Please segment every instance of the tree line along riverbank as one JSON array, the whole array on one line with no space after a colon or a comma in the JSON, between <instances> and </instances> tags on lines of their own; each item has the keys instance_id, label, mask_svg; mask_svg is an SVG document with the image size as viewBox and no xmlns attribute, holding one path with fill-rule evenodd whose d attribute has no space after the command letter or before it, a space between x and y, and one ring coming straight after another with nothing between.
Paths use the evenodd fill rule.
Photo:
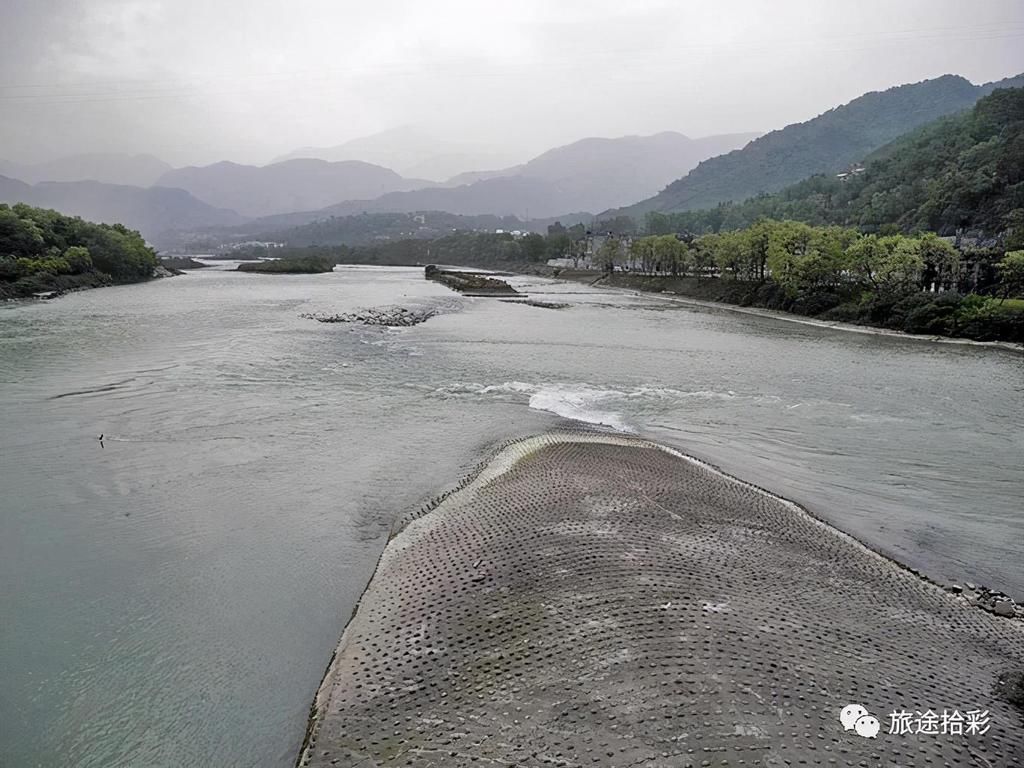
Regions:
<instances>
[{"instance_id":1,"label":"tree line along riverbank","mask_svg":"<svg viewBox=\"0 0 1024 768\"><path fill-rule=\"evenodd\" d=\"M0 203L0 299L22 298L114 284L138 282L152 278L158 265L155 251L147 245L140 234L121 225L97 224L49 210L21 204L10 206Z\"/></svg>"},{"instance_id":2,"label":"tree line along riverbank","mask_svg":"<svg viewBox=\"0 0 1024 768\"><path fill-rule=\"evenodd\" d=\"M608 276L608 283L657 292L670 292L698 299L783 311L824 320L855 323L911 333L961 337L983 341L1024 342L1024 249L1000 253L962 251L931 232L914 236L863 234L853 229L834 226L816 227L798 222L762 220L745 229L690 238L668 235L630 239L605 237L589 264Z\"/></svg>"}]
</instances>

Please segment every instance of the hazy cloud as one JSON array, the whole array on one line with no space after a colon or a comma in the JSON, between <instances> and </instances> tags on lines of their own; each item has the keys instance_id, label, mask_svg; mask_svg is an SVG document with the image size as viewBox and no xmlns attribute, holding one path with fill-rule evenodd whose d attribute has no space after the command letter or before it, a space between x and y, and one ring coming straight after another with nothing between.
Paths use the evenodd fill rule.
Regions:
<instances>
[{"instance_id":1,"label":"hazy cloud","mask_svg":"<svg viewBox=\"0 0 1024 768\"><path fill-rule=\"evenodd\" d=\"M523 155L585 136L678 130L691 135L769 129L807 118L867 91L953 72L979 83L1024 71L1024 5L1017 0L862 0L856 4L787 0L642 0L631 3L598 1L377 0L373 2L222 0L4 0L0 39L0 158L32 161L80 151L151 152L174 163L207 162L223 158L262 162L302 145L330 145L398 125L415 125L454 142L501 147Z\"/></svg>"}]
</instances>

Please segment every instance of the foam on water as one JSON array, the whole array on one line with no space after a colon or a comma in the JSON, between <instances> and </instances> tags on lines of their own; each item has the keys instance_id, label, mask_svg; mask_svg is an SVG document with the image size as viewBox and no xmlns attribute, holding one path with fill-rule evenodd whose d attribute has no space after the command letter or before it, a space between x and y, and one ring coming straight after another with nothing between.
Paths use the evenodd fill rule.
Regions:
<instances>
[{"instance_id":1,"label":"foam on water","mask_svg":"<svg viewBox=\"0 0 1024 768\"><path fill-rule=\"evenodd\" d=\"M485 384L470 382L461 382L435 390L441 397L486 396L509 402L525 401L530 408L552 413L571 420L587 424L607 427L619 432L630 434L636 433L638 428L631 416L651 405L679 402L691 399L707 401L716 400L731 400L741 396L732 391L716 391L708 390L686 391L664 387L644 386L620 389L594 386L583 382L554 382L532 383L517 381L509 381L498 384Z\"/></svg>"},{"instance_id":2,"label":"foam on water","mask_svg":"<svg viewBox=\"0 0 1024 768\"><path fill-rule=\"evenodd\" d=\"M636 431L626 423L619 412L605 409L604 404L623 396L623 393L613 390L603 390L586 387L568 387L550 386L543 387L530 396L529 406L535 409L550 412L565 418L588 424L608 427L618 432L631 433Z\"/></svg>"}]
</instances>

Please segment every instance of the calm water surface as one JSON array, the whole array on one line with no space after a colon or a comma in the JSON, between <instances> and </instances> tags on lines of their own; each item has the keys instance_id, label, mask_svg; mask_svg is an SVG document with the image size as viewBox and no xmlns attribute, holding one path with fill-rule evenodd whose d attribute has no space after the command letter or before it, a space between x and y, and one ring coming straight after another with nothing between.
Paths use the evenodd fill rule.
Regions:
<instances>
[{"instance_id":1,"label":"calm water surface","mask_svg":"<svg viewBox=\"0 0 1024 768\"><path fill-rule=\"evenodd\" d=\"M512 281L540 298L573 304L559 311L457 296L413 270L351 267L317 277L248 275L216 269L143 285L82 292L48 303L0 306L0 766L291 766L302 736L308 707L331 652L398 514L448 487L502 440L580 421L658 439L795 500L880 549L940 580L985 582L1024 599L1024 356L992 349L854 334L722 311L696 310L659 299L528 278ZM319 324L298 315L398 303L445 310L422 326L400 330Z\"/></svg>"}]
</instances>

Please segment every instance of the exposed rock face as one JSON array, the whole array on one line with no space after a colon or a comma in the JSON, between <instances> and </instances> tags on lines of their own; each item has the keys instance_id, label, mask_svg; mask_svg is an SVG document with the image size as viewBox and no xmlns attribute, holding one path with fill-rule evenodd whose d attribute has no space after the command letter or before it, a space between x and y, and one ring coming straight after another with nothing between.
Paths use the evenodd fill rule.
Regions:
<instances>
[{"instance_id":1,"label":"exposed rock face","mask_svg":"<svg viewBox=\"0 0 1024 768\"><path fill-rule=\"evenodd\" d=\"M474 294L519 294L507 282L476 273L470 272L442 270L434 265L428 265L425 269L425 277L429 280L433 280L461 293Z\"/></svg>"},{"instance_id":2,"label":"exposed rock face","mask_svg":"<svg viewBox=\"0 0 1024 768\"><path fill-rule=\"evenodd\" d=\"M430 308L410 309L400 306L392 305L360 310L355 312L330 315L319 313L312 313L302 314L301 317L325 323L360 323L365 325L403 327L413 326L424 322L439 313L439 310Z\"/></svg>"},{"instance_id":3,"label":"exposed rock face","mask_svg":"<svg viewBox=\"0 0 1024 768\"><path fill-rule=\"evenodd\" d=\"M1015 608L1013 602L1005 600L996 602L993 608L993 612L994 614L1006 617L1011 617L1015 615Z\"/></svg>"}]
</instances>

